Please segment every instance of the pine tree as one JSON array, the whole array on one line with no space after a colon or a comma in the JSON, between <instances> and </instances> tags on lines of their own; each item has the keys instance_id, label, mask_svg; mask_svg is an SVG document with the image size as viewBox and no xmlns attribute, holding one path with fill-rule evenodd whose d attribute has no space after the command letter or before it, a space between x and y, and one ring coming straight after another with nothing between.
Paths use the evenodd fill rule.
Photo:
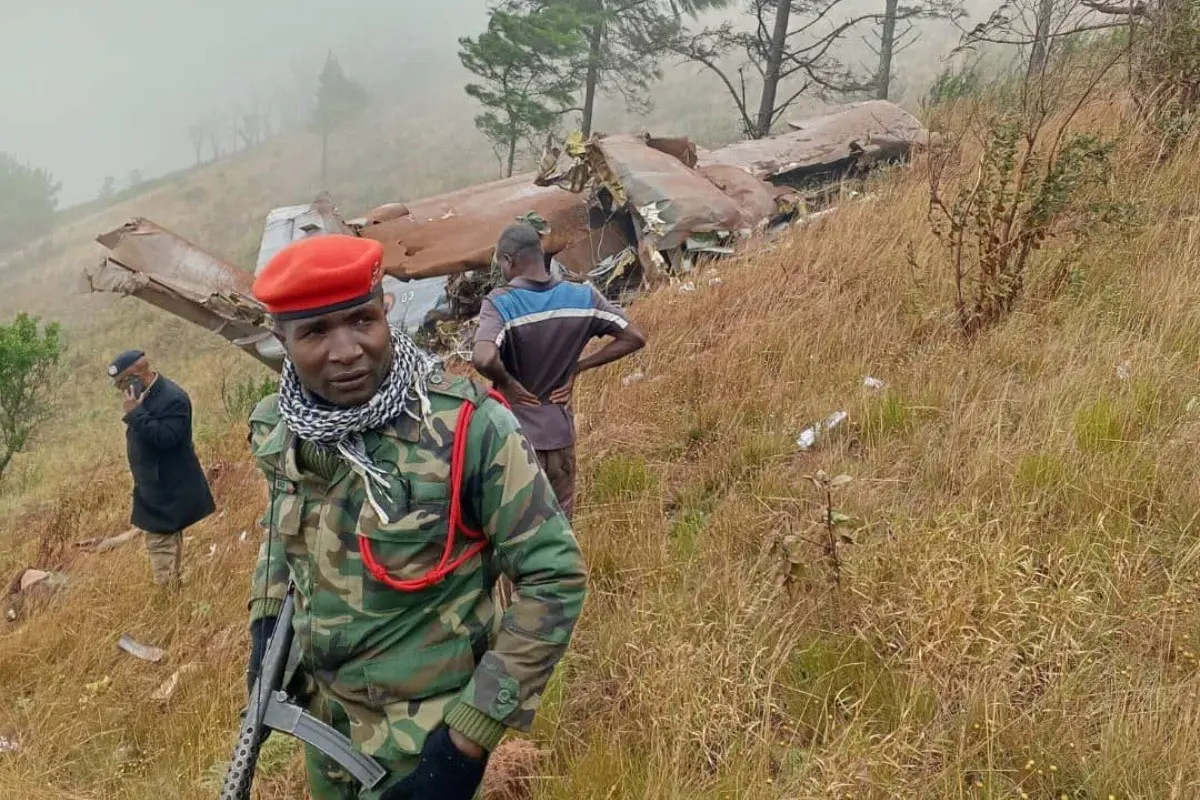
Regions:
<instances>
[{"instance_id":1,"label":"pine tree","mask_svg":"<svg viewBox=\"0 0 1200 800\"><path fill-rule=\"evenodd\" d=\"M581 27L574 9L565 4L531 8L517 0L512 0L492 9L486 31L477 37L460 37L460 59L465 68L482 80L465 85L465 92L486 108L474 118L476 126L492 144L507 176L512 176L519 147L555 129L563 113L580 109L575 99L579 81L570 68L585 51L587 44L580 32Z\"/></svg>"},{"instance_id":2,"label":"pine tree","mask_svg":"<svg viewBox=\"0 0 1200 800\"><path fill-rule=\"evenodd\" d=\"M362 114L370 100L364 88L346 76L336 57L330 52L318 80L317 99L312 122L314 129L321 135L321 182L323 187L326 181L328 145L329 136L344 125Z\"/></svg>"}]
</instances>

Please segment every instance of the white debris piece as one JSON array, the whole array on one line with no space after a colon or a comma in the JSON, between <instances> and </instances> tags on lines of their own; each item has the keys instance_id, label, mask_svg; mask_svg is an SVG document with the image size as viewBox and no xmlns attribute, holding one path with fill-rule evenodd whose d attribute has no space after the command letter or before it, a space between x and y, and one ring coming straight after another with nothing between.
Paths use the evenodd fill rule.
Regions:
<instances>
[{"instance_id":1,"label":"white debris piece","mask_svg":"<svg viewBox=\"0 0 1200 800\"><path fill-rule=\"evenodd\" d=\"M639 371L631 374L622 378L622 386L628 387L634 383L642 381L645 377L643 373Z\"/></svg>"},{"instance_id":2,"label":"white debris piece","mask_svg":"<svg viewBox=\"0 0 1200 800\"><path fill-rule=\"evenodd\" d=\"M15 740L4 737L0 737L0 753L9 752L15 753L20 751L21 748L19 743Z\"/></svg>"},{"instance_id":3,"label":"white debris piece","mask_svg":"<svg viewBox=\"0 0 1200 800\"><path fill-rule=\"evenodd\" d=\"M150 699L157 702L166 702L173 696L178 687L181 676L195 670L198 666L193 663L189 663L183 665L178 669L152 693Z\"/></svg>"},{"instance_id":4,"label":"white debris piece","mask_svg":"<svg viewBox=\"0 0 1200 800\"><path fill-rule=\"evenodd\" d=\"M865 376L863 383L864 387L872 389L880 390L886 387L886 382L877 378L870 376Z\"/></svg>"},{"instance_id":5,"label":"white debris piece","mask_svg":"<svg viewBox=\"0 0 1200 800\"><path fill-rule=\"evenodd\" d=\"M142 660L153 662L160 662L165 656L165 652L158 648L141 644L132 639L128 634L123 634L118 642L118 647L128 653Z\"/></svg>"},{"instance_id":6,"label":"white debris piece","mask_svg":"<svg viewBox=\"0 0 1200 800\"><path fill-rule=\"evenodd\" d=\"M848 418L848 412L840 410L831 415L825 420L802 431L797 441L798 445L802 451L807 451L813 447L822 436L833 430Z\"/></svg>"},{"instance_id":7,"label":"white debris piece","mask_svg":"<svg viewBox=\"0 0 1200 800\"><path fill-rule=\"evenodd\" d=\"M1125 381L1130 380L1132 373L1132 365L1130 361L1126 360L1119 365L1116 370L1117 375L1120 380Z\"/></svg>"}]
</instances>

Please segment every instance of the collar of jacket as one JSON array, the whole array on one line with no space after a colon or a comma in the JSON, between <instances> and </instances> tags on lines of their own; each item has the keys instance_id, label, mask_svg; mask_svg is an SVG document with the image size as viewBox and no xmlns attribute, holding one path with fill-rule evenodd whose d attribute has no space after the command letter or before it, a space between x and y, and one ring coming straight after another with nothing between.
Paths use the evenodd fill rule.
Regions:
<instances>
[{"instance_id":1,"label":"collar of jacket","mask_svg":"<svg viewBox=\"0 0 1200 800\"><path fill-rule=\"evenodd\" d=\"M299 469L298 460L298 436L288 429L284 420L280 419L270 434L255 451L255 456L261 458L282 457L284 478L297 483L303 480L305 476ZM382 439L388 438L412 444L420 442L420 427L418 422L407 415L403 415L400 419L377 432ZM350 469L343 460L329 483L333 484L341 480ZM368 451L373 458L381 448L382 440ZM391 459L385 459L379 463L389 463Z\"/></svg>"}]
</instances>

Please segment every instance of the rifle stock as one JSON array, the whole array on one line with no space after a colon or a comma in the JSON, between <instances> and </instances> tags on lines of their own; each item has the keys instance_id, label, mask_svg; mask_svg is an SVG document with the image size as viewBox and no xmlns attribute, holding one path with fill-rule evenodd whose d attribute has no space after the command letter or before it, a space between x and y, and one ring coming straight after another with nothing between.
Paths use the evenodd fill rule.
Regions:
<instances>
[{"instance_id":1,"label":"rifle stock","mask_svg":"<svg viewBox=\"0 0 1200 800\"><path fill-rule=\"evenodd\" d=\"M288 701L284 680L293 638L294 588L290 585L271 637L240 728L232 760L225 777L220 800L250 800L250 792L260 748L267 730L275 730L295 737L314 747L336 761L367 788L375 788L386 775L386 771L373 759L353 749L351 742L340 733Z\"/></svg>"}]
</instances>

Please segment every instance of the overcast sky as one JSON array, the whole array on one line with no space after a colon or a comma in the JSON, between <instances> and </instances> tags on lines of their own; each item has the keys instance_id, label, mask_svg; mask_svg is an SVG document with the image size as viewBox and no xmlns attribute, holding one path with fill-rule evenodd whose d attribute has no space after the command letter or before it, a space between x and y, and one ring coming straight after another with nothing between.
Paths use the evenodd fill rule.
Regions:
<instances>
[{"instance_id":1,"label":"overcast sky","mask_svg":"<svg viewBox=\"0 0 1200 800\"><path fill-rule=\"evenodd\" d=\"M480 31L486 20L485 0L357 0L352 4L323 0L157 0L0 0L0 149L51 171L63 183L62 203L70 204L95 197L106 174L115 176L120 187L134 168L150 176L188 165L193 157L186 129L202 115L228 109L257 90L263 92L293 80L293 65L316 74L328 49L333 49L349 73L372 82L415 75L404 66L416 57L439 54L443 64L454 64L457 36Z\"/></svg>"},{"instance_id":2,"label":"overcast sky","mask_svg":"<svg viewBox=\"0 0 1200 800\"><path fill-rule=\"evenodd\" d=\"M327 50L333 49L351 77L398 98L434 75L463 77L457 58L457 37L479 33L486 25L486 0L278 0L0 0L0 150L50 170L63 185L60 203L68 205L94 198L108 174L123 188L134 168L149 177L191 165L193 154L187 128L212 113L230 113L257 95L275 95L290 88L310 99ZM878 0L848 0L847 6L873 6ZM991 0L967 0L968 6L990 5ZM931 47L933 36L926 36L920 47Z\"/></svg>"}]
</instances>

